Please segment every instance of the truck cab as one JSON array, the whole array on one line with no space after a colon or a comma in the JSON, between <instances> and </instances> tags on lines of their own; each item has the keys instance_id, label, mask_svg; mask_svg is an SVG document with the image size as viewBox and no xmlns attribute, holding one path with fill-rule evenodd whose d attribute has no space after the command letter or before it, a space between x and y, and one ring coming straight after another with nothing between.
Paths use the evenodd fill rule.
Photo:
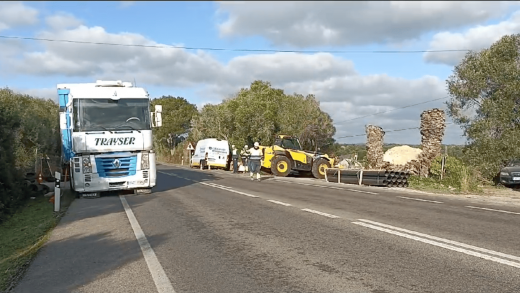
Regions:
<instances>
[{"instance_id":1,"label":"truck cab","mask_svg":"<svg viewBox=\"0 0 520 293\"><path fill-rule=\"evenodd\" d=\"M157 105L154 112L150 111L150 96L144 88L134 87L130 82L112 81L99 81L95 83L73 84L57 84L59 98L60 114L60 126L62 142L62 162L69 168L71 188L85 197L89 196L98 197L100 192L118 190L133 190L137 192L150 193L152 188L156 185L156 173L155 154L152 143L152 127L160 127L162 123L162 107Z\"/></svg>"}]
</instances>

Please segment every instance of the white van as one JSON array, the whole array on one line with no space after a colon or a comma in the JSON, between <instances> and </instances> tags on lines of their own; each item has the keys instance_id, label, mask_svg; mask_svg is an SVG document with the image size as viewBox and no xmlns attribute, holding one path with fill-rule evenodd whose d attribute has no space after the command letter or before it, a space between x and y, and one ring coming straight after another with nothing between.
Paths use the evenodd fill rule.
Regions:
<instances>
[{"instance_id":1,"label":"white van","mask_svg":"<svg viewBox=\"0 0 520 293\"><path fill-rule=\"evenodd\" d=\"M201 164L204 164L205 155L208 154L208 163L211 168L220 168L224 169L229 167L230 155L230 149L229 144L227 140L220 140L213 138L199 140L196 145L194 153L191 159L190 166L193 167L200 167Z\"/></svg>"}]
</instances>

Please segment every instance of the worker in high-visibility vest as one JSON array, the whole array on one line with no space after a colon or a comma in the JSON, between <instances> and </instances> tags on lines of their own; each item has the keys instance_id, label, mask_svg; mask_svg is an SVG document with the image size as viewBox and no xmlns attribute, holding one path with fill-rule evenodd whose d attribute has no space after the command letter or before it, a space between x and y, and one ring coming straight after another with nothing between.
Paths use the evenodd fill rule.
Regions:
<instances>
[{"instance_id":1,"label":"worker in high-visibility vest","mask_svg":"<svg viewBox=\"0 0 520 293\"><path fill-rule=\"evenodd\" d=\"M237 149L235 145L232 145L232 151L233 169L233 173L238 173L238 156L239 154Z\"/></svg>"},{"instance_id":2,"label":"worker in high-visibility vest","mask_svg":"<svg viewBox=\"0 0 520 293\"><path fill-rule=\"evenodd\" d=\"M254 180L254 176L256 173L256 178L259 182L261 177L260 173L263 157L263 153L261 149L259 147L259 143L255 141L254 146L254 147L249 150L250 155L249 159L250 163L250 174L251 180Z\"/></svg>"},{"instance_id":3,"label":"worker in high-visibility vest","mask_svg":"<svg viewBox=\"0 0 520 293\"><path fill-rule=\"evenodd\" d=\"M244 167L244 175L249 169L249 162L248 158L249 156L249 152L248 145L245 145L241 152L242 163Z\"/></svg>"}]
</instances>

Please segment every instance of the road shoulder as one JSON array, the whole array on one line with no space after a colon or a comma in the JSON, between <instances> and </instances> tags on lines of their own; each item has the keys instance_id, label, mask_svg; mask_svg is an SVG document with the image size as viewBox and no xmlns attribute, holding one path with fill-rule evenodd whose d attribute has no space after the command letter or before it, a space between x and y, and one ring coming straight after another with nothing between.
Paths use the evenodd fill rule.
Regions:
<instances>
[{"instance_id":1,"label":"road shoulder","mask_svg":"<svg viewBox=\"0 0 520 293\"><path fill-rule=\"evenodd\" d=\"M33 261L22 280L12 292L134 292L154 292L156 289L121 203L120 199L116 196L108 196L94 199L83 199L75 200L52 233L49 240L44 246Z\"/></svg>"}]
</instances>

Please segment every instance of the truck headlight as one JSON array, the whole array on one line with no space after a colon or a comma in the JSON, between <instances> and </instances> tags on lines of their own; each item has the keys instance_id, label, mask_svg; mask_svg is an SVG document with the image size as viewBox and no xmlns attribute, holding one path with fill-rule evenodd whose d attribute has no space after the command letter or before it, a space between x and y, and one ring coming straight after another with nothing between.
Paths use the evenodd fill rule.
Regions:
<instances>
[{"instance_id":1,"label":"truck headlight","mask_svg":"<svg viewBox=\"0 0 520 293\"><path fill-rule=\"evenodd\" d=\"M83 157L82 161L83 165L83 173L85 174L92 173L92 167L90 159L90 157L88 156L84 157Z\"/></svg>"},{"instance_id":2,"label":"truck headlight","mask_svg":"<svg viewBox=\"0 0 520 293\"><path fill-rule=\"evenodd\" d=\"M500 175L503 176L509 176L509 173L507 172L500 172Z\"/></svg>"},{"instance_id":3,"label":"truck headlight","mask_svg":"<svg viewBox=\"0 0 520 293\"><path fill-rule=\"evenodd\" d=\"M149 154L147 153L142 153L141 160L141 169L149 169Z\"/></svg>"}]
</instances>

